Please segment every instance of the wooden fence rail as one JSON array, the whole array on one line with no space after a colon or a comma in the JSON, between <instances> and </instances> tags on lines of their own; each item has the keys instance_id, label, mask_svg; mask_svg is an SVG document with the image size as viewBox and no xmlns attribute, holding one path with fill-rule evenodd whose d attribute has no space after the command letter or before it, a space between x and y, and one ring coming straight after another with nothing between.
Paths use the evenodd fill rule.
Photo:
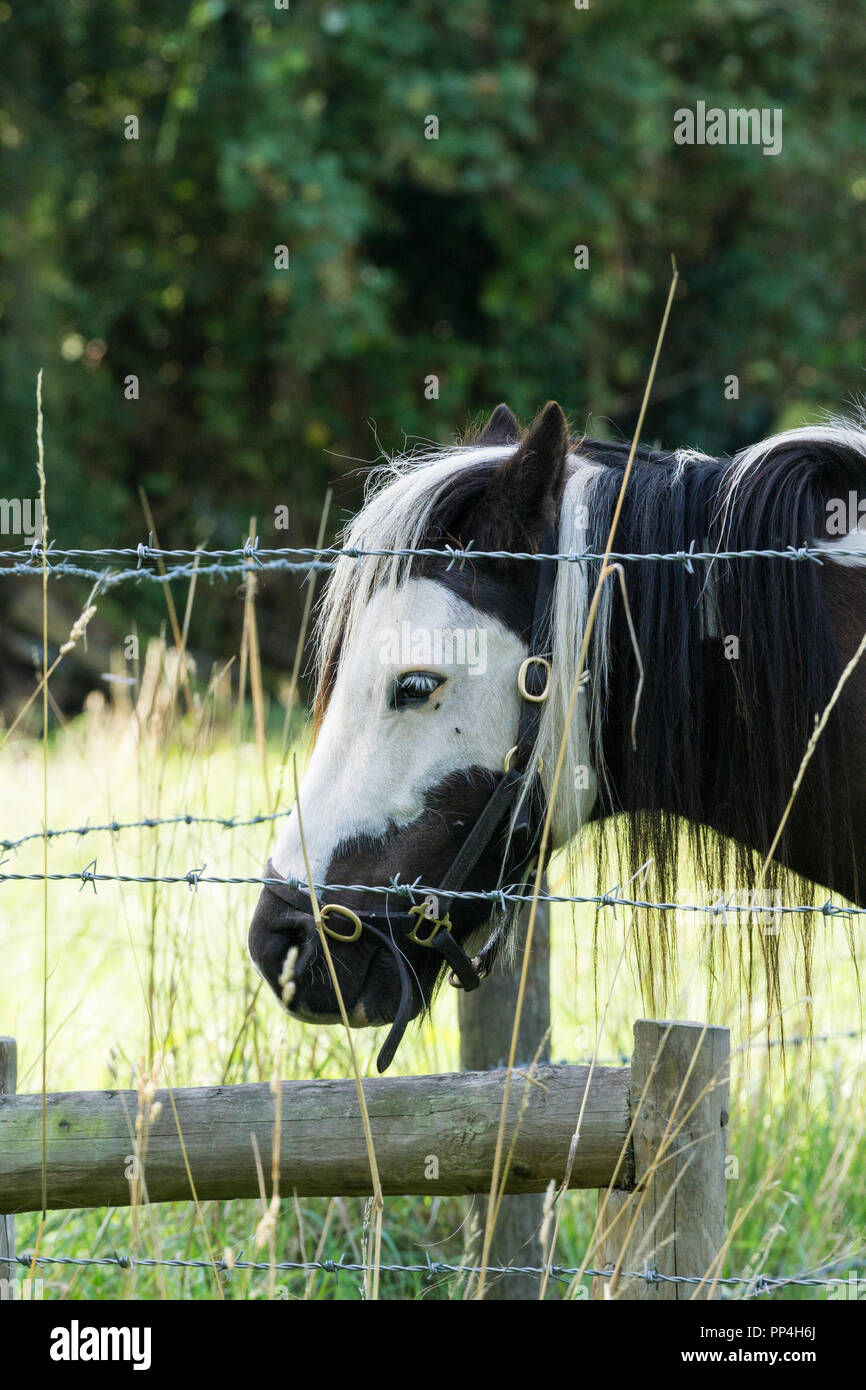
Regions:
<instances>
[{"instance_id":1,"label":"wooden fence rail","mask_svg":"<svg viewBox=\"0 0 866 1390\"><path fill-rule=\"evenodd\" d=\"M696 1024L638 1021L632 1067L595 1067L563 1065L545 1065L513 1073L507 1124L507 1147L514 1143L504 1191L536 1194L563 1180L571 1151L570 1187L604 1189L614 1186L600 1230L621 1214L598 1248L614 1266L627 1229L631 1232L622 1270L649 1264L664 1272L705 1273L724 1242L728 1031ZM257 1197L260 1191L256 1151L269 1184L275 1131L275 1097L264 1083L157 1091L136 1143L139 1096L133 1091L50 1093L47 1098L47 1208L100 1207L191 1199L193 1184L198 1200ZM383 1192L404 1195L485 1194L489 1186L505 1082L504 1070L369 1080L364 1085ZM305 1197L369 1195L372 1185L354 1081L320 1080L282 1082L279 1130L280 1191ZM0 1086L0 1238L6 1217L42 1209L42 1097L38 1094L3 1094ZM689 1297L692 1288L668 1284L648 1286L651 1297ZM15 1055L9 1040L0 1040L0 1055ZM14 1243L11 1220L5 1221L5 1241ZM5 1078L6 1090L14 1089L14 1069ZM619 1296L635 1296L624 1280ZM583 1105L578 1141L573 1141Z\"/></svg>"}]
</instances>

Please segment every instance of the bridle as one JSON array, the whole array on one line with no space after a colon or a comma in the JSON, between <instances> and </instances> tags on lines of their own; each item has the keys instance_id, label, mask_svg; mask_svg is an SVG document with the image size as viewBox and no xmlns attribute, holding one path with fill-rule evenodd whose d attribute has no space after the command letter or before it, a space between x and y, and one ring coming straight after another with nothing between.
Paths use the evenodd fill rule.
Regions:
<instances>
[{"instance_id":1,"label":"bridle","mask_svg":"<svg viewBox=\"0 0 866 1390\"><path fill-rule=\"evenodd\" d=\"M436 893L404 911L364 909L362 916L343 904L331 901L318 909L322 931L339 943L352 944L366 931L392 954L400 980L400 1003L389 1033L376 1061L380 1074L390 1065L412 1015L412 983L400 942L438 951L450 967L450 983L469 991L476 989L493 964L500 946L503 923L498 926L475 959L471 959L452 935L451 904L500 828L510 819L509 849L516 844L519 857L514 873L523 882L538 859L536 847L544 806L540 784L541 760L532 778L536 786L525 786L539 732L542 707L550 693L552 673L549 630L557 561L540 559L527 655L517 673L521 710L516 742L506 755L501 776L451 864L444 873ZM284 878L269 858L262 886L295 910L309 914L311 906L309 891ZM551 530L542 540L541 553L548 556L556 549L556 534ZM346 919L348 929L341 931L329 921L334 915Z\"/></svg>"}]
</instances>

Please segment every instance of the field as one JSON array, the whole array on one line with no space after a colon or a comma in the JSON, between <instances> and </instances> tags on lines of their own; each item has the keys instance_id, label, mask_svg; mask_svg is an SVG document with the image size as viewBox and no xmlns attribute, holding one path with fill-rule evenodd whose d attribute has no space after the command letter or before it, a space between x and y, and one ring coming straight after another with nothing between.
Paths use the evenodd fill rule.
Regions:
<instances>
[{"instance_id":1,"label":"field","mask_svg":"<svg viewBox=\"0 0 866 1390\"><path fill-rule=\"evenodd\" d=\"M50 882L47 895L47 1086L49 1090L215 1083L352 1074L344 1033L285 1021L249 963L244 938L256 895L255 886L118 883ZM864 1264L866 1103L859 1063L862 1019L855 960L842 922L817 928L811 983L813 1043L799 1042L809 1027L800 948L789 918L782 930L786 1047L767 1047L760 1002L749 1019L737 987L737 927L730 919L711 989L704 930L686 913L678 914L679 961L666 1013L731 1025L733 1050L728 1229L732 1231L726 1275L849 1276ZM291 756L283 757L279 705L242 721L224 682L203 686L186 713L169 655L153 644L150 689L134 708L122 686L111 701L91 697L87 711L41 740L15 734L4 747L4 839L11 841L41 829L44 769L48 772L48 824L55 829L181 814L241 820L290 803ZM38 1216L18 1218L18 1248L59 1256L122 1254L194 1260L216 1255L265 1261L364 1260L365 1202L358 1200L281 1199L272 1242L261 1204L249 1201L51 1214L40 1237ZM582 905L553 907L553 1059L625 1061L634 1018L664 1006L641 995L642 966L631 944L617 967L630 914ZM58 837L48 843L49 872L77 874L95 858L98 872L158 877L201 868L220 877L259 875L280 820L252 826L185 824ZM2 1031L19 1039L19 1091L42 1088L43 885L31 879L2 883ZM479 1221L465 1202L433 1198L386 1199L382 1265L465 1261ZM219 1296L212 1270L52 1266L43 1271L45 1298L211 1298ZM356 1298L363 1295L361 1275L239 1271L221 1279L226 1298ZM395 1067L416 1074L458 1068L459 1048L454 994L444 990L430 1019L411 1029ZM584 1261L592 1229L595 1193L568 1196L554 1261L571 1267ZM382 1298L463 1298L466 1274L435 1276L382 1271ZM38 837L6 852L2 872L42 874L43 841ZM381 1034L354 1033L362 1073L372 1074ZM774 1298L857 1296L855 1287L787 1288ZM302 764L308 735L298 716L293 749ZM579 892L594 892L589 849ZM551 865L552 889L565 882L561 857ZM697 884L683 902L705 900ZM566 1285L553 1283L548 1297L560 1297Z\"/></svg>"}]
</instances>

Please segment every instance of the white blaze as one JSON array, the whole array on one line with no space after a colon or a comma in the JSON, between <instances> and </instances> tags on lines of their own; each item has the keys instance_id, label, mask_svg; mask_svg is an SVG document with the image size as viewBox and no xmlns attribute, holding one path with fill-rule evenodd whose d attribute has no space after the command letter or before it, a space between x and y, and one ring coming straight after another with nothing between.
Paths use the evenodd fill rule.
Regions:
<instances>
[{"instance_id":1,"label":"white blaze","mask_svg":"<svg viewBox=\"0 0 866 1390\"><path fill-rule=\"evenodd\" d=\"M411 579L397 591L377 590L354 630L350 648L343 652L334 688L299 795L305 839L313 880L323 882L336 848L363 836L380 837L391 825L409 825L423 813L426 794L449 775L475 766L500 774L505 756L516 740L520 713L517 674L527 648L509 628L470 605L432 579ZM387 703L395 674L407 668L387 658L401 645L390 640L407 622L414 632L461 634L463 640L430 642L433 655L477 652L483 634L486 659L482 666L473 661L413 666L444 676L446 681L420 706L393 711ZM280 874L297 880L306 878L296 812L292 814L281 833L273 859Z\"/></svg>"}]
</instances>

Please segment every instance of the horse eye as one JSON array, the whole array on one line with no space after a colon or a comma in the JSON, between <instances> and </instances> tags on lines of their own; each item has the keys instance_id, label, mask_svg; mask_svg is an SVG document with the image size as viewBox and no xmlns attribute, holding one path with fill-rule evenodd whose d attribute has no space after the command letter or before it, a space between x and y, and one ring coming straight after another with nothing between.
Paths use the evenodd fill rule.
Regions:
<instances>
[{"instance_id":1,"label":"horse eye","mask_svg":"<svg viewBox=\"0 0 866 1390\"><path fill-rule=\"evenodd\" d=\"M444 677L425 671L407 671L396 676L390 690L388 700L389 708L397 710L420 705L426 702L438 687L443 683Z\"/></svg>"}]
</instances>

